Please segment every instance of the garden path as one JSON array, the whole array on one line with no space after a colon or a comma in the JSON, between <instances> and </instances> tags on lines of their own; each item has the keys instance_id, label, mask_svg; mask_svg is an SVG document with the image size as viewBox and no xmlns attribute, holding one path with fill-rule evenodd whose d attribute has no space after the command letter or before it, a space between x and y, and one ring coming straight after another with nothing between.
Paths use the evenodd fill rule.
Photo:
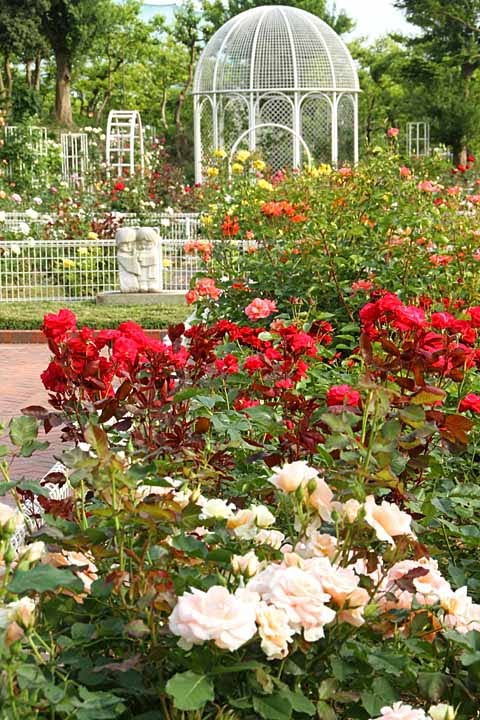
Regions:
<instances>
[{"instance_id":1,"label":"garden path","mask_svg":"<svg viewBox=\"0 0 480 720\"><path fill-rule=\"evenodd\" d=\"M44 389L40 379L40 374L47 366L51 352L47 345L33 344L0 344L0 421L7 422L11 417L21 414L21 409L30 405L48 406L48 394ZM24 476L29 479L37 480L43 477L55 463L55 457L60 455L62 447L60 440L60 432L59 428L54 428L46 437L43 430L39 433L39 440L48 440L51 444L47 450L37 452L30 458L17 458L12 465L11 470L12 479L18 479ZM0 433L0 442L5 442L7 434Z\"/></svg>"}]
</instances>

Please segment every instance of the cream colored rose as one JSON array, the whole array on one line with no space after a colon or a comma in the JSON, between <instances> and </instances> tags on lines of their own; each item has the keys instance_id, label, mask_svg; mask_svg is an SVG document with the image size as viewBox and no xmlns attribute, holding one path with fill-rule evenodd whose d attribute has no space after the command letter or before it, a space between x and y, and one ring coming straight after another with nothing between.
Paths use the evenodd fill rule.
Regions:
<instances>
[{"instance_id":1,"label":"cream colored rose","mask_svg":"<svg viewBox=\"0 0 480 720\"><path fill-rule=\"evenodd\" d=\"M270 477L269 481L279 489L287 493L291 493L298 489L301 485L306 485L309 481L318 478L318 472L303 461L295 461L295 462L283 465L282 467L274 467L275 474Z\"/></svg>"},{"instance_id":2,"label":"cream colored rose","mask_svg":"<svg viewBox=\"0 0 480 720\"><path fill-rule=\"evenodd\" d=\"M355 499L351 498L346 502L342 504L340 512L343 518L349 523L354 523L358 516L361 506L361 504Z\"/></svg>"},{"instance_id":3,"label":"cream colored rose","mask_svg":"<svg viewBox=\"0 0 480 720\"><path fill-rule=\"evenodd\" d=\"M430 706L428 713L431 719L432 720L455 720L456 716L456 712L454 708L450 705L443 703Z\"/></svg>"},{"instance_id":4,"label":"cream colored rose","mask_svg":"<svg viewBox=\"0 0 480 720\"><path fill-rule=\"evenodd\" d=\"M333 493L331 490L322 478L317 477L315 480L316 484L316 488L308 497L308 504L314 508L319 514L322 519L326 521L330 520L331 514L333 497Z\"/></svg>"},{"instance_id":5,"label":"cream colored rose","mask_svg":"<svg viewBox=\"0 0 480 720\"><path fill-rule=\"evenodd\" d=\"M252 577L258 573L262 567L263 564L261 563L253 550L252 550L244 555L234 555L231 559L231 563L234 574L241 574L248 578Z\"/></svg>"},{"instance_id":6,"label":"cream colored rose","mask_svg":"<svg viewBox=\"0 0 480 720\"><path fill-rule=\"evenodd\" d=\"M206 592L195 589L181 596L170 617L169 626L172 633L181 637L184 644L190 645L199 644L212 640L219 648L234 651L248 641L256 632L256 597L251 595L247 598L230 594L227 589L222 586L213 586Z\"/></svg>"},{"instance_id":7,"label":"cream colored rose","mask_svg":"<svg viewBox=\"0 0 480 720\"><path fill-rule=\"evenodd\" d=\"M251 505L250 510L254 513L255 517L255 522L258 527L263 528L268 527L275 522L275 517L265 505Z\"/></svg>"},{"instance_id":8,"label":"cream colored rose","mask_svg":"<svg viewBox=\"0 0 480 720\"><path fill-rule=\"evenodd\" d=\"M275 530L270 530L262 529L256 534L255 539L256 544L261 545L267 545L275 549L280 549L285 539L285 535L281 531Z\"/></svg>"},{"instance_id":9,"label":"cream colored rose","mask_svg":"<svg viewBox=\"0 0 480 720\"><path fill-rule=\"evenodd\" d=\"M29 564L36 562L42 558L46 551L46 547L44 541L37 541L26 546L19 551L19 557L18 564L24 563Z\"/></svg>"},{"instance_id":10,"label":"cream colored rose","mask_svg":"<svg viewBox=\"0 0 480 720\"><path fill-rule=\"evenodd\" d=\"M7 532L12 534L21 527L24 521L24 516L18 509L9 505L0 502L0 530L4 529Z\"/></svg>"},{"instance_id":11,"label":"cream colored rose","mask_svg":"<svg viewBox=\"0 0 480 720\"><path fill-rule=\"evenodd\" d=\"M200 519L216 518L217 519L226 519L232 517L236 506L219 498L214 498L212 499L206 500L202 506L202 511L200 515Z\"/></svg>"},{"instance_id":12,"label":"cream colored rose","mask_svg":"<svg viewBox=\"0 0 480 720\"><path fill-rule=\"evenodd\" d=\"M370 495L366 499L364 507L365 509L365 520L375 531L377 538L392 545L395 545L393 538L397 536L408 535L414 537L411 526L412 517L405 512L399 509L396 505L384 501L379 505L376 504L374 496Z\"/></svg>"},{"instance_id":13,"label":"cream colored rose","mask_svg":"<svg viewBox=\"0 0 480 720\"><path fill-rule=\"evenodd\" d=\"M256 619L259 627L258 630L261 640L261 648L269 660L278 659L283 659L288 653L288 645L292 640L295 631L289 626L287 613L284 610L263 602L258 605Z\"/></svg>"}]
</instances>

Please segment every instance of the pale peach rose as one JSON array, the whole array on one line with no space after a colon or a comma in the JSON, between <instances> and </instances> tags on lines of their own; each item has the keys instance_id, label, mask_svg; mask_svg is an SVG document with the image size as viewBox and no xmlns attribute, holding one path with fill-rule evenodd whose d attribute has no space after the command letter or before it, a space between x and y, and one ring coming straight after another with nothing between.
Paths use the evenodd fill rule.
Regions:
<instances>
[{"instance_id":1,"label":"pale peach rose","mask_svg":"<svg viewBox=\"0 0 480 720\"><path fill-rule=\"evenodd\" d=\"M18 565L25 564L31 564L41 559L46 551L46 547L44 541L37 541L23 547L19 552L18 557Z\"/></svg>"},{"instance_id":2,"label":"pale peach rose","mask_svg":"<svg viewBox=\"0 0 480 720\"><path fill-rule=\"evenodd\" d=\"M255 519L255 513L248 509L244 509L237 512L227 520L227 528L233 531L235 536L242 539L253 539L257 533L257 529Z\"/></svg>"},{"instance_id":3,"label":"pale peach rose","mask_svg":"<svg viewBox=\"0 0 480 720\"><path fill-rule=\"evenodd\" d=\"M289 626L287 613L284 610L268 604L262 601L258 606L256 619L258 626L258 630L261 640L261 648L269 660L282 659L288 655L288 645L292 640L295 631Z\"/></svg>"},{"instance_id":4,"label":"pale peach rose","mask_svg":"<svg viewBox=\"0 0 480 720\"><path fill-rule=\"evenodd\" d=\"M480 605L474 604L468 594L468 588L465 586L440 597L440 604L445 613L443 620L445 625L449 628L453 628L458 632L464 634L472 630L480 630Z\"/></svg>"},{"instance_id":5,"label":"pale peach rose","mask_svg":"<svg viewBox=\"0 0 480 720\"><path fill-rule=\"evenodd\" d=\"M295 461L286 464L281 467L274 467L275 474L270 477L269 481L279 489L287 493L295 492L300 486L308 484L309 481L318 478L318 472L303 461Z\"/></svg>"},{"instance_id":6,"label":"pale peach rose","mask_svg":"<svg viewBox=\"0 0 480 720\"><path fill-rule=\"evenodd\" d=\"M285 539L285 535L280 531L276 530L272 530L262 529L256 535L254 539L256 544L261 545L267 545L275 549L280 549Z\"/></svg>"},{"instance_id":7,"label":"pale peach rose","mask_svg":"<svg viewBox=\"0 0 480 720\"><path fill-rule=\"evenodd\" d=\"M304 538L295 545L295 552L304 558L321 557L326 557L332 559L335 555L337 551L337 539L333 536L326 533L321 533L313 527L309 526L306 531Z\"/></svg>"},{"instance_id":8,"label":"pale peach rose","mask_svg":"<svg viewBox=\"0 0 480 720\"><path fill-rule=\"evenodd\" d=\"M396 702L391 706L386 706L381 709L381 716L380 716L374 720L429 720L423 709L416 709L409 705L400 702Z\"/></svg>"},{"instance_id":9,"label":"pale peach rose","mask_svg":"<svg viewBox=\"0 0 480 720\"><path fill-rule=\"evenodd\" d=\"M15 622L22 627L29 627L33 624L33 620L36 604L34 600L28 597L24 597L20 599L12 602L0 608L0 629L5 630L10 623Z\"/></svg>"},{"instance_id":10,"label":"pale peach rose","mask_svg":"<svg viewBox=\"0 0 480 720\"><path fill-rule=\"evenodd\" d=\"M182 595L170 616L169 627L172 633L181 637L184 647L202 643L212 640L219 648L234 651L240 647L255 635L257 629L255 621L256 615L256 596L250 593L246 596L238 596L230 594L226 588L217 585L212 587L206 592L195 589Z\"/></svg>"},{"instance_id":11,"label":"pale peach rose","mask_svg":"<svg viewBox=\"0 0 480 720\"><path fill-rule=\"evenodd\" d=\"M345 604L349 596L357 589L359 582L359 578L352 568L344 568L332 565L327 558L315 558L305 561L304 567L318 579L322 586L324 591L330 595L334 603L341 607Z\"/></svg>"},{"instance_id":12,"label":"pale peach rose","mask_svg":"<svg viewBox=\"0 0 480 720\"><path fill-rule=\"evenodd\" d=\"M288 552L283 554L283 559L281 565L283 567L302 567L303 560L301 556L295 552Z\"/></svg>"},{"instance_id":13,"label":"pale peach rose","mask_svg":"<svg viewBox=\"0 0 480 720\"><path fill-rule=\"evenodd\" d=\"M346 603L338 613L337 616L339 622L344 622L358 628L365 622L364 615L365 608L369 601L370 600L368 592L362 588L356 588L348 597Z\"/></svg>"},{"instance_id":14,"label":"pale peach rose","mask_svg":"<svg viewBox=\"0 0 480 720\"><path fill-rule=\"evenodd\" d=\"M331 516L333 493L329 487L322 478L317 477L315 480L316 486L315 490L308 495L308 504L312 506L319 514L323 520L328 521Z\"/></svg>"},{"instance_id":15,"label":"pale peach rose","mask_svg":"<svg viewBox=\"0 0 480 720\"><path fill-rule=\"evenodd\" d=\"M404 560L393 565L390 569L380 585L377 599L382 610L386 611L392 609L411 609L413 600L422 605L433 605L438 603L441 596L451 594L451 587L438 570L438 563L432 559L423 557L418 560ZM410 582L413 588L413 592L406 588L402 587L401 580L410 573L414 573L417 569L428 571L417 577L410 576Z\"/></svg>"},{"instance_id":16,"label":"pale peach rose","mask_svg":"<svg viewBox=\"0 0 480 720\"><path fill-rule=\"evenodd\" d=\"M324 604L331 598L323 591L322 586L313 574L297 567L287 567L271 566L255 577L248 585L248 589L258 593L264 601L284 610L287 615L289 625L297 632L304 631L305 640L312 642L324 637L324 626L335 619L335 612Z\"/></svg>"},{"instance_id":17,"label":"pale peach rose","mask_svg":"<svg viewBox=\"0 0 480 720\"><path fill-rule=\"evenodd\" d=\"M379 505L376 504L374 496L370 495L366 499L364 506L365 512L365 520L375 531L377 538L392 545L395 544L393 537L405 535L414 536L411 527L412 517L405 512L399 509L396 505L384 501Z\"/></svg>"}]
</instances>

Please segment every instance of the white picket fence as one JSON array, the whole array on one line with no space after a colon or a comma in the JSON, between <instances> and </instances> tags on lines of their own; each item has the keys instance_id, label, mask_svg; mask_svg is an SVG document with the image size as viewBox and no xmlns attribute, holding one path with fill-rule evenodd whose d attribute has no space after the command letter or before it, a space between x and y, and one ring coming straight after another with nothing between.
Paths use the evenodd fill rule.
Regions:
<instances>
[{"instance_id":1,"label":"white picket fence","mask_svg":"<svg viewBox=\"0 0 480 720\"><path fill-rule=\"evenodd\" d=\"M30 236L24 239L0 241L0 302L37 301L47 300L60 301L92 299L102 292L119 290L115 242L114 238L108 239L36 240ZM160 236L160 262L162 269L162 291L168 293L187 292L192 276L202 268L201 261L197 254L186 254L184 248L186 241L198 238L199 220L197 215L164 213L141 219L134 215L122 215L122 225L135 226L141 224L156 228ZM10 213L7 219L11 229L17 229L21 223L28 220L21 214Z\"/></svg>"}]
</instances>

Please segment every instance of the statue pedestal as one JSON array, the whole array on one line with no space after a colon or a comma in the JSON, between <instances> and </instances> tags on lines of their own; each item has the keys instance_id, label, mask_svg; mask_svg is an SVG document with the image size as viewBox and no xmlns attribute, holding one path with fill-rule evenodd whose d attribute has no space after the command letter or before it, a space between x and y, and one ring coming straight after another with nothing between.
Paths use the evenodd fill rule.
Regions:
<instances>
[{"instance_id":1,"label":"statue pedestal","mask_svg":"<svg viewBox=\"0 0 480 720\"><path fill-rule=\"evenodd\" d=\"M111 292L104 292L97 295L96 300L97 304L112 305L122 305L126 306L139 305L186 305L185 292L145 292L141 293L133 292L127 293L119 291L113 291Z\"/></svg>"}]
</instances>

